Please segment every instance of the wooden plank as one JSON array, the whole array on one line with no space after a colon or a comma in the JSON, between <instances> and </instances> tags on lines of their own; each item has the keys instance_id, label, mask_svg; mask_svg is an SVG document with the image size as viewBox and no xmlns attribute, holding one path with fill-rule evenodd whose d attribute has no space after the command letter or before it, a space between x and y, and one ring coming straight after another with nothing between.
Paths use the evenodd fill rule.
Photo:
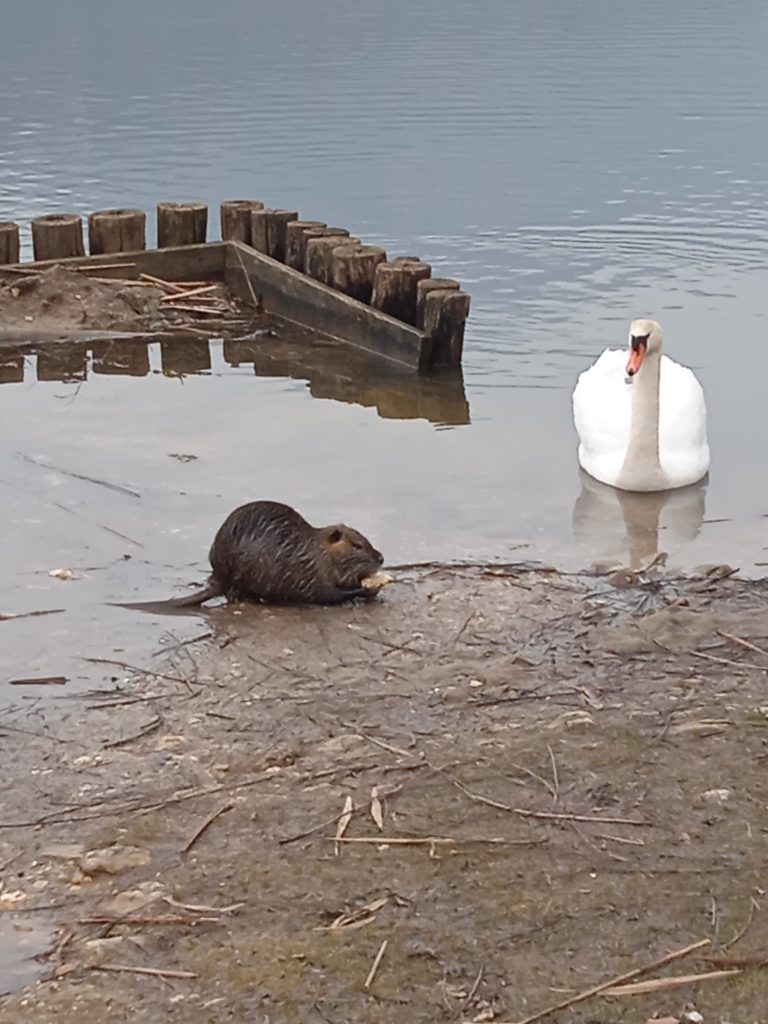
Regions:
<instances>
[{"instance_id":1,"label":"wooden plank","mask_svg":"<svg viewBox=\"0 0 768 1024\"><path fill-rule=\"evenodd\" d=\"M110 270L102 272L116 279L135 279L142 273L148 273L165 280L178 281L216 278L223 278L227 242L213 242L202 244L141 251L108 254L15 264L11 268L3 267L2 270L17 269L29 272L41 270L57 265L70 269L81 267L93 268L95 273L102 264L107 264Z\"/></svg>"},{"instance_id":2,"label":"wooden plank","mask_svg":"<svg viewBox=\"0 0 768 1024\"><path fill-rule=\"evenodd\" d=\"M431 340L418 330L337 291L256 251L240 242L230 241L225 261L225 282L232 292L245 301L252 303L251 289L263 304L265 311L314 329L372 355L414 370L427 367L431 353Z\"/></svg>"}]
</instances>

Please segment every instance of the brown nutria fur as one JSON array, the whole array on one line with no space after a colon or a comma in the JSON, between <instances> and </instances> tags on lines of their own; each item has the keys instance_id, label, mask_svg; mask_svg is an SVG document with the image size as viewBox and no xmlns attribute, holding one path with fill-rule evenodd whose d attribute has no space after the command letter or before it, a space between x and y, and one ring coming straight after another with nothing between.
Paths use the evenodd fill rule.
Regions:
<instances>
[{"instance_id":1,"label":"brown nutria fur","mask_svg":"<svg viewBox=\"0 0 768 1024\"><path fill-rule=\"evenodd\" d=\"M314 528L292 507L274 501L255 501L235 509L226 519L215 536L209 555L212 571L207 584L202 590L170 602L176 607L195 606L215 597L223 596L232 601L259 601L271 603L337 604L355 597L371 597L373 592L361 586L361 580L377 572L384 558L361 533L342 524Z\"/></svg>"}]
</instances>

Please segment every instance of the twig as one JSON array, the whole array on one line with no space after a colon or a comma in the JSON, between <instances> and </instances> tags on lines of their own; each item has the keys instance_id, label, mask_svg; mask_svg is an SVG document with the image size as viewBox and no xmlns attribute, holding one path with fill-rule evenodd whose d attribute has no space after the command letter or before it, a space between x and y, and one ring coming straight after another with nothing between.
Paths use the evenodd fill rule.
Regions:
<instances>
[{"instance_id":1,"label":"twig","mask_svg":"<svg viewBox=\"0 0 768 1024\"><path fill-rule=\"evenodd\" d=\"M216 289L218 285L214 283L189 290L184 290L183 295L177 296L176 294L164 297L160 300L160 304L172 303L180 297L185 300L200 295L207 294Z\"/></svg>"},{"instance_id":2,"label":"twig","mask_svg":"<svg viewBox=\"0 0 768 1024\"><path fill-rule=\"evenodd\" d=\"M130 973L165 978L190 979L196 978L197 974L193 972L169 969L162 969L147 967L138 967L126 965L114 964L102 964L100 965L93 965L91 969L99 971L121 973Z\"/></svg>"},{"instance_id":3,"label":"twig","mask_svg":"<svg viewBox=\"0 0 768 1024\"><path fill-rule=\"evenodd\" d=\"M99 271L106 270L129 268L128 269L137 267L135 262L127 262L123 263L102 263L93 265L79 266L74 268L76 272L87 273L97 270ZM119 278L109 280L116 281L120 281Z\"/></svg>"},{"instance_id":4,"label":"twig","mask_svg":"<svg viewBox=\"0 0 768 1024\"><path fill-rule=\"evenodd\" d=\"M145 669L123 661L112 659L97 657L86 657L82 660L92 663L99 664L109 664L118 666L130 671L138 672L143 675L150 676L189 685L189 680L180 676L173 675L149 669Z\"/></svg>"},{"instance_id":5,"label":"twig","mask_svg":"<svg viewBox=\"0 0 768 1024\"><path fill-rule=\"evenodd\" d=\"M696 950L710 944L710 939L702 939L643 966L634 969L599 985L594 986L571 997L525 1018L516 1024L532 1024L558 1011L572 1006L602 993L607 989L615 987L635 979L685 957Z\"/></svg>"},{"instance_id":6,"label":"twig","mask_svg":"<svg viewBox=\"0 0 768 1024\"><path fill-rule=\"evenodd\" d=\"M364 988L366 989L370 988L375 976L388 944L388 940L383 940L375 957L364 984Z\"/></svg>"},{"instance_id":7,"label":"twig","mask_svg":"<svg viewBox=\"0 0 768 1024\"><path fill-rule=\"evenodd\" d=\"M353 843L398 846L439 845L456 845L462 843L471 843L516 846L535 846L544 844L546 840L516 840L497 837L443 837L433 836L411 837L397 837L376 836L372 837L325 837L330 841L338 843Z\"/></svg>"},{"instance_id":8,"label":"twig","mask_svg":"<svg viewBox=\"0 0 768 1024\"><path fill-rule=\"evenodd\" d=\"M752 895L750 898L750 909L746 923L728 942L723 945L723 950L728 950L734 945L745 935L751 924L753 919L755 910L760 909L759 905Z\"/></svg>"},{"instance_id":9,"label":"twig","mask_svg":"<svg viewBox=\"0 0 768 1024\"><path fill-rule=\"evenodd\" d=\"M178 304L173 304L170 308L177 311L208 315L219 316L226 311L221 308L217 308L202 306L198 306Z\"/></svg>"},{"instance_id":10,"label":"twig","mask_svg":"<svg viewBox=\"0 0 768 1024\"><path fill-rule=\"evenodd\" d=\"M161 925L194 925L204 922L212 923L221 921L218 917L206 916L191 917L177 914L171 914L148 916L129 915L119 916L102 914L89 916L78 920L78 924L107 924L112 926L117 925L150 925L154 924Z\"/></svg>"},{"instance_id":11,"label":"twig","mask_svg":"<svg viewBox=\"0 0 768 1024\"><path fill-rule=\"evenodd\" d=\"M532 811L527 809L514 807L473 792L452 776L445 776L472 800L505 811L529 818L546 820L575 821L588 823L613 824L621 824L634 827L651 827L652 823L645 820L614 817L605 817L559 812Z\"/></svg>"},{"instance_id":12,"label":"twig","mask_svg":"<svg viewBox=\"0 0 768 1024\"><path fill-rule=\"evenodd\" d=\"M718 634L723 637L752 651L762 655L768 657L768 651L756 645L749 641L722 630L717 630Z\"/></svg>"},{"instance_id":13,"label":"twig","mask_svg":"<svg viewBox=\"0 0 768 1024\"><path fill-rule=\"evenodd\" d=\"M710 956L702 956L698 959L716 966L744 968L756 968L768 966L768 952L761 954L748 956L736 957L716 955Z\"/></svg>"},{"instance_id":14,"label":"twig","mask_svg":"<svg viewBox=\"0 0 768 1024\"><path fill-rule=\"evenodd\" d=\"M118 748L152 733L159 728L162 723L162 718L158 715L137 732L128 736L113 740L103 744L103 749L111 749Z\"/></svg>"},{"instance_id":15,"label":"twig","mask_svg":"<svg viewBox=\"0 0 768 1024\"><path fill-rule=\"evenodd\" d=\"M603 990L602 995L614 997L643 994L681 987L703 981L720 979L733 976L742 973L740 969L730 969L697 974L683 975L657 979L650 979L630 984L612 987Z\"/></svg>"},{"instance_id":16,"label":"twig","mask_svg":"<svg viewBox=\"0 0 768 1024\"><path fill-rule=\"evenodd\" d=\"M243 902L241 902L223 907L216 907L205 905L184 904L171 897L163 896L163 901L174 907L196 913L206 913L229 914L247 905Z\"/></svg>"},{"instance_id":17,"label":"twig","mask_svg":"<svg viewBox=\"0 0 768 1024\"><path fill-rule=\"evenodd\" d=\"M45 462L30 457L20 452L16 452L17 456L30 464L77 479L92 483L109 489L117 492L126 494L137 498L141 498L141 493L125 486L111 483L105 480L76 472L67 470Z\"/></svg>"},{"instance_id":18,"label":"twig","mask_svg":"<svg viewBox=\"0 0 768 1024\"><path fill-rule=\"evenodd\" d=\"M524 773L542 784L552 796L554 801L557 795L556 791L549 781L534 771L522 765L515 762L509 762L510 766L516 770Z\"/></svg>"},{"instance_id":19,"label":"twig","mask_svg":"<svg viewBox=\"0 0 768 1024\"><path fill-rule=\"evenodd\" d=\"M484 969L481 965L471 989L463 1003L459 1011L461 1015L470 1005L476 993L483 978Z\"/></svg>"},{"instance_id":20,"label":"twig","mask_svg":"<svg viewBox=\"0 0 768 1024\"><path fill-rule=\"evenodd\" d=\"M39 685L43 686L54 685L65 685L68 680L66 676L50 676L46 677L13 679L8 681L9 685L14 686L18 686Z\"/></svg>"},{"instance_id":21,"label":"twig","mask_svg":"<svg viewBox=\"0 0 768 1024\"><path fill-rule=\"evenodd\" d=\"M208 828L212 825L215 820L233 808L234 804L230 803L221 807L208 818L198 829L182 849L182 854L187 854Z\"/></svg>"},{"instance_id":22,"label":"twig","mask_svg":"<svg viewBox=\"0 0 768 1024\"><path fill-rule=\"evenodd\" d=\"M559 780L557 766L554 754L550 745L546 744L550 759L552 771L554 792L553 793L553 807L556 803L559 796Z\"/></svg>"},{"instance_id":23,"label":"twig","mask_svg":"<svg viewBox=\"0 0 768 1024\"><path fill-rule=\"evenodd\" d=\"M11 620L22 618L42 616L51 614L62 613L66 609L51 609L49 610L39 610L21 613L0 613L0 621Z\"/></svg>"},{"instance_id":24,"label":"twig","mask_svg":"<svg viewBox=\"0 0 768 1024\"><path fill-rule=\"evenodd\" d=\"M185 289L179 285L153 276L142 272L139 276L141 280L149 282L159 287L165 291L173 293L184 293Z\"/></svg>"},{"instance_id":25,"label":"twig","mask_svg":"<svg viewBox=\"0 0 768 1024\"><path fill-rule=\"evenodd\" d=\"M753 665L747 662L742 662L713 655L700 651L690 651L688 654L720 664L736 667L743 670L745 669L762 672L768 672L768 667Z\"/></svg>"}]
</instances>

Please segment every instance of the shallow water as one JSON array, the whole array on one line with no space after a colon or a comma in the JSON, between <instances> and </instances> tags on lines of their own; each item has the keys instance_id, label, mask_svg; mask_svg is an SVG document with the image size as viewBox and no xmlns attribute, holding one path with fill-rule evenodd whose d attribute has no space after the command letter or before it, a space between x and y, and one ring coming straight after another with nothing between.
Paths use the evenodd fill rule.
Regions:
<instances>
[{"instance_id":1,"label":"shallow water","mask_svg":"<svg viewBox=\"0 0 768 1024\"><path fill-rule=\"evenodd\" d=\"M453 380L425 400L411 384L382 402L354 382L310 383L273 364L274 377L227 363L217 341L187 376L95 372L87 352L43 373L35 356L0 373L0 492L7 517L0 548L5 580L0 611L64 607L68 614L1 623L0 671L13 677L64 672L71 680L93 678L80 656L104 656L105 635L116 659L136 662L161 647L168 625L103 605L105 600L164 595L203 575L209 539L226 512L242 501L263 495L291 502L315 523L341 517L370 534L392 563L428 558L538 558L570 567L661 546L680 567L723 560L755 572L767 558L768 477L763 470L765 348L765 268L768 256L767 10L760 2L617 3L440 2L374 4L234 1L220 8L192 0L180 12L171 5L10 0L0 43L0 217L24 223L37 213L131 205L151 210L160 199L223 199L249 195L342 225L393 253L418 253L473 294L462 385ZM623 345L629 319L651 314L663 323L668 354L695 368L707 393L713 462L709 484L650 509L583 481L576 463L569 395L577 373L605 347ZM127 486L137 497L36 466L22 457ZM63 582L46 574L59 566L80 570L82 578ZM192 636L201 624L186 618L172 634ZM162 370L162 353L149 352L148 369Z\"/></svg>"}]
</instances>

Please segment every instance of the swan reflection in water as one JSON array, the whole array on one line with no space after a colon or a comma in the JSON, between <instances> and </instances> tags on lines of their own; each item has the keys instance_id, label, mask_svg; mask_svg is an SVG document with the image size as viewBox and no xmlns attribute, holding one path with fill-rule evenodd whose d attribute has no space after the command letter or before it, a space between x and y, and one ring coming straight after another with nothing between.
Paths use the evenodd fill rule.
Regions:
<instances>
[{"instance_id":1,"label":"swan reflection in water","mask_svg":"<svg viewBox=\"0 0 768 1024\"><path fill-rule=\"evenodd\" d=\"M581 470L581 492L575 502L572 519L572 531L575 542L587 549L592 560L612 564L620 564L635 570L646 564L662 551L672 556L697 538L701 530L705 513L706 481L683 488L659 492L636 492L622 491L600 483Z\"/></svg>"}]
</instances>

